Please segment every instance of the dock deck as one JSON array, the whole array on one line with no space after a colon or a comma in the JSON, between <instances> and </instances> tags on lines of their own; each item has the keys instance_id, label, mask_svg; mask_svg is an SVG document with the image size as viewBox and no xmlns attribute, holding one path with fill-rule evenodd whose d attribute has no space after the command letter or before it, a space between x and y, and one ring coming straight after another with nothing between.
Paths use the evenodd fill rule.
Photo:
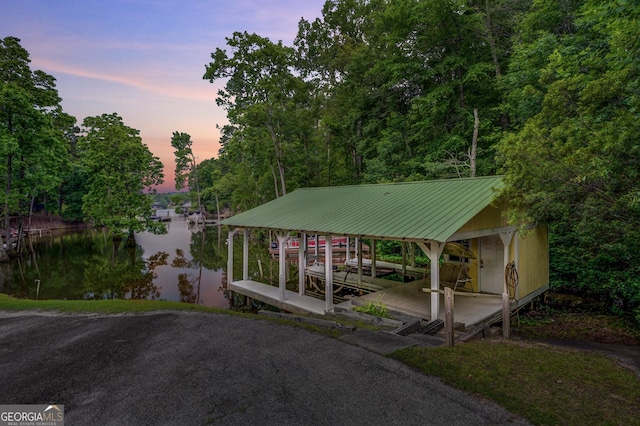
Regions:
<instances>
[{"instance_id":1,"label":"dock deck","mask_svg":"<svg viewBox=\"0 0 640 426\"><path fill-rule=\"evenodd\" d=\"M431 312L431 295L422 291L423 287L429 287L429 283L419 280L408 283L399 285L355 298L356 301L365 302L381 303L390 310L429 320ZM454 305L454 315L455 321L470 326L480 323L502 310L501 295L492 295L473 293L465 293L459 292L455 294ZM444 320L444 295L440 294L440 307L439 318Z\"/></svg>"},{"instance_id":2,"label":"dock deck","mask_svg":"<svg viewBox=\"0 0 640 426\"><path fill-rule=\"evenodd\" d=\"M234 282L228 286L228 290L236 292L251 298L276 307L289 312L302 314L309 313L325 315L325 301L309 296L302 296L293 291L285 290L285 300L281 302L279 299L280 291L278 287L250 280L242 280Z\"/></svg>"},{"instance_id":3,"label":"dock deck","mask_svg":"<svg viewBox=\"0 0 640 426\"><path fill-rule=\"evenodd\" d=\"M371 302L384 304L389 310L424 319L430 320L431 309L430 304L430 294L422 292L422 287L428 287L422 279L405 284L397 283L397 285L358 297L354 297L340 304L344 306ZM280 291L278 287L249 280L234 281L228 289L292 313L311 313L325 315L325 301L311 296L302 296L295 291L285 290L285 300L281 302L279 298ZM454 305L454 313L455 321L471 327L500 312L502 308L500 295L479 295L475 293L467 294L456 294ZM441 308L440 317L444 320L444 296L440 294L440 304Z\"/></svg>"}]
</instances>

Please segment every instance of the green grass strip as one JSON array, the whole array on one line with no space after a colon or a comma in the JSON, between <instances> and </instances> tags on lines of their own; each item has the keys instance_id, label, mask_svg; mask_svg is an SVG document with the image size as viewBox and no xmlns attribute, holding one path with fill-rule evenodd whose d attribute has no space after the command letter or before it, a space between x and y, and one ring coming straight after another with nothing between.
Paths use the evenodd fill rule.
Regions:
<instances>
[{"instance_id":1,"label":"green grass strip","mask_svg":"<svg viewBox=\"0 0 640 426\"><path fill-rule=\"evenodd\" d=\"M600 354L558 348L540 344L509 341L478 341L459 345L453 348L410 348L393 353L392 357L417 369L425 374L440 377L444 382L457 388L493 400L511 412L519 415L538 425L640 425L640 380L633 372L616 365L614 361Z\"/></svg>"},{"instance_id":2,"label":"green grass strip","mask_svg":"<svg viewBox=\"0 0 640 426\"><path fill-rule=\"evenodd\" d=\"M0 310L14 311L31 310L58 311L62 313L100 313L105 314L128 313L137 313L164 310L175 310L233 314L236 312L224 309L207 307L200 305L181 302L138 300L41 300L17 299L5 294L0 294Z\"/></svg>"}]
</instances>

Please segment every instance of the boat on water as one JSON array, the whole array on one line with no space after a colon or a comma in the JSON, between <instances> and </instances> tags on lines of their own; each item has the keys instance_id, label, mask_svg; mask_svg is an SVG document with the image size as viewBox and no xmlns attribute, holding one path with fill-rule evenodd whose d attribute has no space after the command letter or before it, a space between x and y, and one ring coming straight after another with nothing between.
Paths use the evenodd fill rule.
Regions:
<instances>
[{"instance_id":1,"label":"boat on water","mask_svg":"<svg viewBox=\"0 0 640 426\"><path fill-rule=\"evenodd\" d=\"M335 252L347 252L347 245L349 245L349 250L353 252L356 250L355 239L342 236L336 236L331 238L332 250ZM315 237L310 235L307 239L307 250L311 251L316 249L316 245L319 251L323 251L326 246L326 240L324 236ZM285 253L289 256L293 254L297 254L300 246L300 239L296 237L290 237L285 243ZM279 251L279 242L274 240L270 245L270 253L273 255L278 255ZM363 252L367 252L369 247L363 244L362 247Z\"/></svg>"},{"instance_id":2,"label":"boat on water","mask_svg":"<svg viewBox=\"0 0 640 426\"><path fill-rule=\"evenodd\" d=\"M318 239L320 248L324 248L326 244L326 240L324 236L321 236L316 239L316 237L310 236L307 240L307 248L315 248ZM332 237L332 247L346 247L347 243L347 237ZM300 244L300 240L296 237L291 237L287 239L285 244L285 248L291 248L298 249ZM271 246L272 249L279 249L278 241L272 241Z\"/></svg>"}]
</instances>

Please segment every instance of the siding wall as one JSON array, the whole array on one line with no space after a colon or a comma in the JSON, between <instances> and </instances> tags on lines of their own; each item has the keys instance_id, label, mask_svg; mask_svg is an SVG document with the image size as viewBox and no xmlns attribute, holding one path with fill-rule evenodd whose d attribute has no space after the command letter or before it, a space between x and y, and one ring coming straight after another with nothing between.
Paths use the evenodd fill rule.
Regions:
<instances>
[{"instance_id":1,"label":"siding wall","mask_svg":"<svg viewBox=\"0 0 640 426\"><path fill-rule=\"evenodd\" d=\"M545 226L539 226L527 232L524 237L517 236L513 237L519 239L512 244L512 251L517 246L518 259L516 261L516 265L519 277L519 295L522 297L549 283L549 261L548 228Z\"/></svg>"},{"instance_id":2,"label":"siding wall","mask_svg":"<svg viewBox=\"0 0 640 426\"><path fill-rule=\"evenodd\" d=\"M504 227L508 226L507 219L503 213L507 210L508 207L506 203L502 203L498 208L491 205L486 207L472 219L460 228L457 232L462 233L472 231Z\"/></svg>"},{"instance_id":3,"label":"siding wall","mask_svg":"<svg viewBox=\"0 0 640 426\"><path fill-rule=\"evenodd\" d=\"M519 279L518 293L520 298L532 292L549 283L549 259L548 232L546 226L541 226L527 231L524 235L515 234L511 243L509 257L510 261L515 260ZM508 208L507 203L502 203L499 207L489 206L484 209L457 232L463 233L485 229L495 229L508 226L507 219L503 213ZM474 291L478 291L479 259L471 260L470 275L473 280L472 284ZM470 248L478 256L478 240L472 238Z\"/></svg>"}]
</instances>

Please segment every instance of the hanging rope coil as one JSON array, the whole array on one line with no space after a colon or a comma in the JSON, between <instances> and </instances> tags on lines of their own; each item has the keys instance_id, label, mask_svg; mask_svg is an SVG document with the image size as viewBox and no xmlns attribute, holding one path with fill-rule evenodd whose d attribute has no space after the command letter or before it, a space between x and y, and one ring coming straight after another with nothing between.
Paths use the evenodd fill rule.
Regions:
<instances>
[{"instance_id":1,"label":"hanging rope coil","mask_svg":"<svg viewBox=\"0 0 640 426\"><path fill-rule=\"evenodd\" d=\"M515 301L516 303L515 311L518 321L518 325L520 322L519 313L519 309L517 306L518 299L517 296L517 289L519 281L518 273L515 265L515 261L511 261L505 268L505 280L510 301Z\"/></svg>"},{"instance_id":2,"label":"hanging rope coil","mask_svg":"<svg viewBox=\"0 0 640 426\"><path fill-rule=\"evenodd\" d=\"M505 281L507 285L508 294L511 300L517 300L517 289L519 281L518 273L515 265L515 261L511 261L513 262L508 263L505 269Z\"/></svg>"}]
</instances>

